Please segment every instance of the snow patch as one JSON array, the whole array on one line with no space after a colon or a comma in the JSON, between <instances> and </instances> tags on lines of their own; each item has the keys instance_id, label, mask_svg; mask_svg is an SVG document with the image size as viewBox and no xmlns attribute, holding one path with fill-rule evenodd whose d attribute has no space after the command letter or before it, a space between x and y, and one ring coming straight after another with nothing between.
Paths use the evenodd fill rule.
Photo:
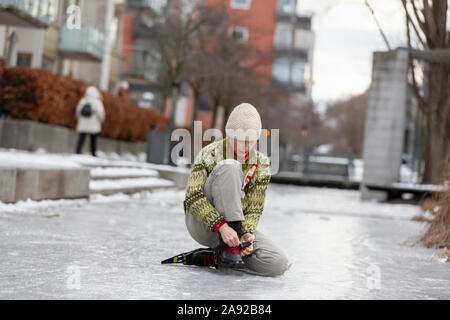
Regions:
<instances>
[{"instance_id":1,"label":"snow patch","mask_svg":"<svg viewBox=\"0 0 450 320\"><path fill-rule=\"evenodd\" d=\"M91 180L89 186L90 190L96 191L101 190L117 190L130 188L161 187L171 187L176 185L171 181L158 178L136 178L134 179L107 180Z\"/></svg>"}]
</instances>

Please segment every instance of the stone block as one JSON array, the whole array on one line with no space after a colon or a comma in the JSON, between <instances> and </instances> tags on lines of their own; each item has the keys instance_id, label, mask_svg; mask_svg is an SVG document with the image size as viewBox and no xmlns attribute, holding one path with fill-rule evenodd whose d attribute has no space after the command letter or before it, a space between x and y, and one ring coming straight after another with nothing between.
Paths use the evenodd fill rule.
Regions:
<instances>
[{"instance_id":1,"label":"stone block","mask_svg":"<svg viewBox=\"0 0 450 320\"><path fill-rule=\"evenodd\" d=\"M35 135L35 127L32 121L17 121L16 123L18 130L18 134L16 138L15 136L15 141L16 149L24 150L29 151L33 151L33 142Z\"/></svg>"},{"instance_id":2,"label":"stone block","mask_svg":"<svg viewBox=\"0 0 450 320\"><path fill-rule=\"evenodd\" d=\"M14 168L0 168L0 201L8 203L14 202L16 177L16 169Z\"/></svg>"},{"instance_id":3,"label":"stone block","mask_svg":"<svg viewBox=\"0 0 450 320\"><path fill-rule=\"evenodd\" d=\"M98 137L97 144L97 149L102 151L106 153L118 153L118 141L111 139L100 137Z\"/></svg>"},{"instance_id":4,"label":"stone block","mask_svg":"<svg viewBox=\"0 0 450 320\"><path fill-rule=\"evenodd\" d=\"M35 198L35 200L54 199L60 199L61 195L59 183L60 183L60 177L61 171L52 169L44 169L39 171L39 179L37 191Z\"/></svg>"},{"instance_id":5,"label":"stone block","mask_svg":"<svg viewBox=\"0 0 450 320\"><path fill-rule=\"evenodd\" d=\"M188 172L185 173L181 172L172 171L168 170L164 170L158 169L159 176L164 179L166 179L174 182L177 188L186 188L188 181L190 173Z\"/></svg>"},{"instance_id":6,"label":"stone block","mask_svg":"<svg viewBox=\"0 0 450 320\"><path fill-rule=\"evenodd\" d=\"M4 118L0 117L0 148L2 145L2 140L3 132L3 128Z\"/></svg>"},{"instance_id":7,"label":"stone block","mask_svg":"<svg viewBox=\"0 0 450 320\"><path fill-rule=\"evenodd\" d=\"M35 200L38 189L39 181L39 169L25 169L19 168L17 170L15 190L15 202L23 200L31 199Z\"/></svg>"},{"instance_id":8,"label":"stone block","mask_svg":"<svg viewBox=\"0 0 450 320\"><path fill-rule=\"evenodd\" d=\"M378 201L383 202L388 200L388 192L384 191L381 191L369 190L365 185L361 185L360 188L361 201L369 201L374 200Z\"/></svg>"},{"instance_id":9,"label":"stone block","mask_svg":"<svg viewBox=\"0 0 450 320\"><path fill-rule=\"evenodd\" d=\"M11 119L4 119L3 126L2 134L1 147L4 148L8 148L19 149L18 146L17 139L19 135L19 130L18 121Z\"/></svg>"},{"instance_id":10,"label":"stone block","mask_svg":"<svg viewBox=\"0 0 450 320\"><path fill-rule=\"evenodd\" d=\"M60 178L59 185L59 194L61 198L79 198L88 197L89 195L90 169L69 169L67 170L62 170L59 177Z\"/></svg>"}]
</instances>

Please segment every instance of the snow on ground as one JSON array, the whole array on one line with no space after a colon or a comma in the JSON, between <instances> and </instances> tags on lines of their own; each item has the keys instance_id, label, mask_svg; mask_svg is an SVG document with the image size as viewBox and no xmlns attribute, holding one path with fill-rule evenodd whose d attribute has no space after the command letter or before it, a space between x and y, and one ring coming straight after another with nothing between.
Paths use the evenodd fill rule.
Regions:
<instances>
[{"instance_id":1,"label":"snow on ground","mask_svg":"<svg viewBox=\"0 0 450 320\"><path fill-rule=\"evenodd\" d=\"M0 149L0 166L3 167L33 168L45 168L49 169L68 168L78 168L82 167L75 161L72 161L70 158L66 157L62 160L60 156L55 155L51 155L40 153L33 153L11 149Z\"/></svg>"},{"instance_id":2,"label":"snow on ground","mask_svg":"<svg viewBox=\"0 0 450 320\"><path fill-rule=\"evenodd\" d=\"M155 171L160 170L184 173L190 172L190 169L181 167L174 167L167 165L152 164L144 162L141 156L133 156L129 154L120 155L114 154L108 154L99 152L98 157L94 157L85 154L81 155L71 154L58 154L46 153L44 149L37 152L30 152L12 149L0 149L0 166L5 167L11 166L15 167L36 168L79 168L84 166L88 167L92 167L96 169L104 167L130 168L129 169L135 168L151 170Z\"/></svg>"},{"instance_id":3,"label":"snow on ground","mask_svg":"<svg viewBox=\"0 0 450 320\"><path fill-rule=\"evenodd\" d=\"M167 189L161 190L156 189L152 191L143 191L131 195L120 193L109 195L94 194L90 195L89 199L77 199L73 200L69 199L36 201L30 199L12 204L7 204L0 201L0 218L5 217L9 214L39 214L45 216L47 212L52 216L52 212L60 210L61 208L68 207L80 206L88 204L95 204L99 203L112 204L119 202L138 200L148 200L152 199L160 204L171 199L175 199L180 197L180 193L185 191Z\"/></svg>"},{"instance_id":4,"label":"snow on ground","mask_svg":"<svg viewBox=\"0 0 450 320\"><path fill-rule=\"evenodd\" d=\"M410 183L393 183L392 186L397 188L404 189L415 190L419 190L433 192L437 192L446 190L447 187L446 187L442 185L420 184Z\"/></svg>"},{"instance_id":5,"label":"snow on ground","mask_svg":"<svg viewBox=\"0 0 450 320\"><path fill-rule=\"evenodd\" d=\"M155 170L146 169L128 168L94 168L96 169L91 169L91 177L127 177L131 177L135 176L140 177L144 175L149 176L158 176L158 172Z\"/></svg>"},{"instance_id":6,"label":"snow on ground","mask_svg":"<svg viewBox=\"0 0 450 320\"><path fill-rule=\"evenodd\" d=\"M136 188L159 187L171 187L175 186L174 182L159 178L151 177L149 178L135 178L131 179L109 180L91 180L89 184L89 188L91 191L102 190L110 190L130 188Z\"/></svg>"}]
</instances>

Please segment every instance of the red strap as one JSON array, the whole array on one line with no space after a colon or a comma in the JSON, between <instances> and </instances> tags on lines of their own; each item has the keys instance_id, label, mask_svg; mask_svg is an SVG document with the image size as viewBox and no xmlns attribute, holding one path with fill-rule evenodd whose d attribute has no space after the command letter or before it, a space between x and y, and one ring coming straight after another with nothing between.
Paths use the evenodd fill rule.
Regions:
<instances>
[{"instance_id":1,"label":"red strap","mask_svg":"<svg viewBox=\"0 0 450 320\"><path fill-rule=\"evenodd\" d=\"M219 224L218 222L214 228L214 232L219 233L219 230L222 225L226 223L226 220L223 220L219 222Z\"/></svg>"}]
</instances>

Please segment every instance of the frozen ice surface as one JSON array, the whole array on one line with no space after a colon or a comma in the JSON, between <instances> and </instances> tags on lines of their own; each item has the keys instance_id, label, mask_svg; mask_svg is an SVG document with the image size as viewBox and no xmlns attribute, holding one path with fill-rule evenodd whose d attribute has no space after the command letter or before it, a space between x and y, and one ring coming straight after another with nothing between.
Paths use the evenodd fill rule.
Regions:
<instances>
[{"instance_id":1,"label":"frozen ice surface","mask_svg":"<svg viewBox=\"0 0 450 320\"><path fill-rule=\"evenodd\" d=\"M440 263L435 250L412 246L426 226L409 219L420 211L418 206L359 202L359 192L353 191L274 185L270 184L265 211L260 223L260 230L269 235L286 251L292 265L285 275L273 279L243 274L221 273L214 269L176 265L161 265L160 261L171 256L200 247L189 235L185 228L182 202L184 197L184 190L158 191L131 196L121 195L109 197L97 196L87 200L70 200L38 203L26 202L14 206L0 205L0 299L256 299L450 299L450 268L448 263Z\"/></svg>"}]
</instances>

